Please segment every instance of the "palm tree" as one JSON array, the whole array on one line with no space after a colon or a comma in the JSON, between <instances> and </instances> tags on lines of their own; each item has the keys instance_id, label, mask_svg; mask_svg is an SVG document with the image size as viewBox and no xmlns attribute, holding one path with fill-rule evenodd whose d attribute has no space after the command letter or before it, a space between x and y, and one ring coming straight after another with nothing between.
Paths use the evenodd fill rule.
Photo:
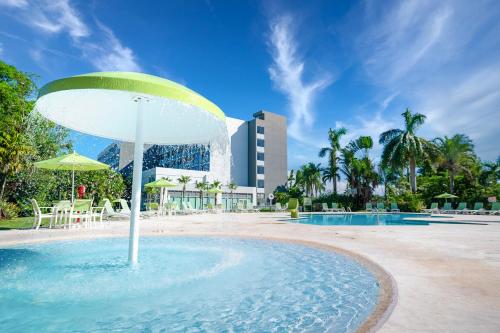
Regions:
<instances>
[{"instance_id":1,"label":"palm tree","mask_svg":"<svg viewBox=\"0 0 500 333\"><path fill-rule=\"evenodd\" d=\"M220 190L222 183L220 181L216 180L214 181L213 181L209 188L214 189ZM214 192L214 204L216 207L217 203L217 192Z\"/></svg>"},{"instance_id":2,"label":"palm tree","mask_svg":"<svg viewBox=\"0 0 500 333\"><path fill-rule=\"evenodd\" d=\"M489 186L497 183L500 178L500 155L495 162L487 162L483 163L481 172L480 177L480 183L486 186Z\"/></svg>"},{"instance_id":3,"label":"palm tree","mask_svg":"<svg viewBox=\"0 0 500 333\"><path fill-rule=\"evenodd\" d=\"M316 195L324 189L324 186L321 180L321 169L320 164L315 164L311 162L301 167L301 181L300 185L302 186L306 193L306 195L311 195L316 194ZM297 177L298 179L299 172L297 172Z\"/></svg>"},{"instance_id":4,"label":"palm tree","mask_svg":"<svg viewBox=\"0 0 500 333\"><path fill-rule=\"evenodd\" d=\"M424 139L416 136L416 130L424 123L426 116L419 113L412 114L408 108L401 114L404 118L404 129L392 129L382 133L379 139L379 143L384 145L382 156L382 162L383 166L390 166L396 169L401 169L409 165L410 182L410 186L413 193L417 192L416 173L416 166L418 161L428 158L432 153L433 148L431 143Z\"/></svg>"},{"instance_id":5,"label":"palm tree","mask_svg":"<svg viewBox=\"0 0 500 333\"><path fill-rule=\"evenodd\" d=\"M200 192L200 208L203 208L203 192L207 190L209 187L209 183L205 181L199 181L201 182L196 181L195 186Z\"/></svg>"},{"instance_id":6,"label":"palm tree","mask_svg":"<svg viewBox=\"0 0 500 333\"><path fill-rule=\"evenodd\" d=\"M437 138L433 140L437 146L439 153L438 160L438 165L442 168L448 171L449 179L450 193L454 193L454 180L456 175L461 171L471 176L471 165L475 162L475 158L473 150L474 146L471 139L467 136L463 134L457 134L450 138L446 136L443 138Z\"/></svg>"},{"instance_id":7,"label":"palm tree","mask_svg":"<svg viewBox=\"0 0 500 333\"><path fill-rule=\"evenodd\" d=\"M352 190L352 194L356 196L359 203L362 204L371 198L374 188L379 184L379 176L376 171L373 163L369 158L369 150L373 144L371 137L362 136L357 139L350 142L346 148L341 149L341 160L342 164L340 169L346 178L347 182L347 187ZM356 158L356 153L363 150L363 158Z\"/></svg>"},{"instance_id":8,"label":"palm tree","mask_svg":"<svg viewBox=\"0 0 500 333\"><path fill-rule=\"evenodd\" d=\"M181 176L177 179L180 184L183 184L182 191L182 203L183 201L185 196L186 186L191 180L191 177L189 176Z\"/></svg>"},{"instance_id":9,"label":"palm tree","mask_svg":"<svg viewBox=\"0 0 500 333\"><path fill-rule=\"evenodd\" d=\"M323 182L327 180L332 181L333 186L333 190L336 195L337 191L337 181L340 177L339 172L337 152L340 151L340 138L347 133L346 128L342 127L338 129L329 129L328 133L329 147L322 148L319 152L319 157L325 157L328 153L328 167L324 169L327 170L328 178L323 178Z\"/></svg>"},{"instance_id":10,"label":"palm tree","mask_svg":"<svg viewBox=\"0 0 500 333\"><path fill-rule=\"evenodd\" d=\"M354 152L360 151L364 151L363 152L364 157L368 158L369 156L369 150L373 148L373 139L369 136L360 136L355 140L350 142L348 146L349 149Z\"/></svg>"},{"instance_id":11,"label":"palm tree","mask_svg":"<svg viewBox=\"0 0 500 333\"><path fill-rule=\"evenodd\" d=\"M233 193L238 187L238 185L233 181L231 181L227 186L230 191L231 195L231 211L233 208Z\"/></svg>"}]
</instances>

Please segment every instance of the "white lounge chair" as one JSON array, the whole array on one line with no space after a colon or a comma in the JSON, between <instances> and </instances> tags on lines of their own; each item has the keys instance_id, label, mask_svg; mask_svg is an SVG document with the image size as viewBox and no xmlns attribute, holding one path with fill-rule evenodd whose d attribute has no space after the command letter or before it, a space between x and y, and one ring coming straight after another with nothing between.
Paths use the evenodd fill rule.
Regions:
<instances>
[{"instance_id":1,"label":"white lounge chair","mask_svg":"<svg viewBox=\"0 0 500 333\"><path fill-rule=\"evenodd\" d=\"M286 210L287 209L283 207L282 208L281 203L277 202L275 205L274 210L277 212L285 212Z\"/></svg>"},{"instance_id":2,"label":"white lounge chair","mask_svg":"<svg viewBox=\"0 0 500 333\"><path fill-rule=\"evenodd\" d=\"M106 218L114 218L129 219L130 217L130 212L128 213L124 213L115 211L109 199L103 199L103 201L98 205L104 207L103 212L103 216Z\"/></svg>"}]
</instances>

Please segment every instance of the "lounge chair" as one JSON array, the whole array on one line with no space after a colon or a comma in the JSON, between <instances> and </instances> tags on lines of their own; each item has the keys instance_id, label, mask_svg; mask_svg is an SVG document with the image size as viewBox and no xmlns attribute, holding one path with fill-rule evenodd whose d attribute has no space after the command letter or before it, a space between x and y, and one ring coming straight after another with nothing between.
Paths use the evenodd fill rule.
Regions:
<instances>
[{"instance_id":1,"label":"lounge chair","mask_svg":"<svg viewBox=\"0 0 500 333\"><path fill-rule=\"evenodd\" d=\"M500 202L493 202L490 210L485 210L486 213L490 215L493 215L500 214Z\"/></svg>"},{"instance_id":2,"label":"lounge chair","mask_svg":"<svg viewBox=\"0 0 500 333\"><path fill-rule=\"evenodd\" d=\"M441 209L440 208L439 213L444 214L448 214L453 213L453 211L451 203L445 202L445 203Z\"/></svg>"},{"instance_id":3,"label":"lounge chair","mask_svg":"<svg viewBox=\"0 0 500 333\"><path fill-rule=\"evenodd\" d=\"M115 211L111 204L110 200L105 198L99 204L100 207L104 207L103 212L103 217L108 218L114 218L129 219L130 217L130 212L128 213L124 213Z\"/></svg>"},{"instance_id":4,"label":"lounge chair","mask_svg":"<svg viewBox=\"0 0 500 333\"><path fill-rule=\"evenodd\" d=\"M338 206L338 203L334 202L332 204L332 209L331 207L332 212L345 212L345 209Z\"/></svg>"},{"instance_id":5,"label":"lounge chair","mask_svg":"<svg viewBox=\"0 0 500 333\"><path fill-rule=\"evenodd\" d=\"M195 209L191 206L189 202L182 202L181 205L181 209L180 211L184 214L197 214L201 212L200 210L196 209Z\"/></svg>"},{"instance_id":6,"label":"lounge chair","mask_svg":"<svg viewBox=\"0 0 500 333\"><path fill-rule=\"evenodd\" d=\"M120 210L118 210L119 213L130 214L131 212L131 211L126 200L119 198L121 199L114 200L115 203L119 203L120 207Z\"/></svg>"},{"instance_id":7,"label":"lounge chair","mask_svg":"<svg viewBox=\"0 0 500 333\"><path fill-rule=\"evenodd\" d=\"M385 212L387 211L383 202L377 202L376 211L379 212Z\"/></svg>"},{"instance_id":8,"label":"lounge chair","mask_svg":"<svg viewBox=\"0 0 500 333\"><path fill-rule=\"evenodd\" d=\"M374 210L371 203L369 202L367 203L366 203L365 207L365 211L373 212Z\"/></svg>"},{"instance_id":9,"label":"lounge chair","mask_svg":"<svg viewBox=\"0 0 500 333\"><path fill-rule=\"evenodd\" d=\"M160 216L160 213L159 204L155 202L154 202L147 204L147 210L141 213L143 216L147 217Z\"/></svg>"},{"instance_id":10,"label":"lounge chair","mask_svg":"<svg viewBox=\"0 0 500 333\"><path fill-rule=\"evenodd\" d=\"M244 203L242 201L238 201L236 205L236 207L235 211L238 212L247 212L247 210L244 206Z\"/></svg>"},{"instance_id":11,"label":"lounge chair","mask_svg":"<svg viewBox=\"0 0 500 333\"><path fill-rule=\"evenodd\" d=\"M390 207L390 212L400 212L400 210L396 202L391 202Z\"/></svg>"},{"instance_id":12,"label":"lounge chair","mask_svg":"<svg viewBox=\"0 0 500 333\"><path fill-rule=\"evenodd\" d=\"M439 211L438 207L438 203L436 202L432 202L430 208L428 209L423 209L422 211L426 213L438 213Z\"/></svg>"},{"instance_id":13,"label":"lounge chair","mask_svg":"<svg viewBox=\"0 0 500 333\"><path fill-rule=\"evenodd\" d=\"M331 212L332 210L333 209L329 208L327 203L322 203L322 211L325 212Z\"/></svg>"},{"instance_id":14,"label":"lounge chair","mask_svg":"<svg viewBox=\"0 0 500 333\"><path fill-rule=\"evenodd\" d=\"M194 212L197 213L204 213L209 212L205 209L201 208L197 209L193 207L192 206L190 202L187 202L186 204L188 208L189 209Z\"/></svg>"},{"instance_id":15,"label":"lounge chair","mask_svg":"<svg viewBox=\"0 0 500 333\"><path fill-rule=\"evenodd\" d=\"M456 210L454 210L454 213L457 214L466 213L468 211L467 207L467 203L465 202L460 202Z\"/></svg>"},{"instance_id":16,"label":"lounge chair","mask_svg":"<svg viewBox=\"0 0 500 333\"><path fill-rule=\"evenodd\" d=\"M50 219L50 227L54 221L56 217L55 207L40 207L35 199L31 199L32 206L34 211L34 219L33 228L37 230L38 230L44 218Z\"/></svg>"},{"instance_id":17,"label":"lounge chair","mask_svg":"<svg viewBox=\"0 0 500 333\"><path fill-rule=\"evenodd\" d=\"M484 212L484 204L481 202L475 202L474 206L472 210L467 211L467 213L472 214L480 214Z\"/></svg>"},{"instance_id":18,"label":"lounge chair","mask_svg":"<svg viewBox=\"0 0 500 333\"><path fill-rule=\"evenodd\" d=\"M309 211L312 212L312 202L311 198L305 197L303 200L303 211L306 212L306 207L310 206Z\"/></svg>"},{"instance_id":19,"label":"lounge chair","mask_svg":"<svg viewBox=\"0 0 500 333\"><path fill-rule=\"evenodd\" d=\"M245 209L250 212L260 212L260 209L250 204L248 200L247 199L244 203L245 205Z\"/></svg>"},{"instance_id":20,"label":"lounge chair","mask_svg":"<svg viewBox=\"0 0 500 333\"><path fill-rule=\"evenodd\" d=\"M284 208L280 205L282 204L278 202L275 205L274 210L277 212L285 212L286 210L286 208Z\"/></svg>"},{"instance_id":21,"label":"lounge chair","mask_svg":"<svg viewBox=\"0 0 500 333\"><path fill-rule=\"evenodd\" d=\"M297 198L290 198L288 204L288 209L290 210L292 218L298 218L298 213L299 203Z\"/></svg>"}]
</instances>

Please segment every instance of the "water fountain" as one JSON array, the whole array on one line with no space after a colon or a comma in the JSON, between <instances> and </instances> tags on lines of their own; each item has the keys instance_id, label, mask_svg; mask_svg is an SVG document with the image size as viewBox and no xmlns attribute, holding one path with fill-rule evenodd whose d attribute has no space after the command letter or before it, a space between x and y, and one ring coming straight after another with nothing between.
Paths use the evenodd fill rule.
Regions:
<instances>
[{"instance_id":1,"label":"water fountain","mask_svg":"<svg viewBox=\"0 0 500 333\"><path fill-rule=\"evenodd\" d=\"M132 194L132 211L130 223L129 262L137 263L140 216L141 185L144 144L210 144L213 150L223 153L227 152L228 140L224 114L215 104L192 90L169 80L145 74L126 72L99 72L64 78L49 83L42 87L34 109L47 118L62 126L84 133L121 141L135 142Z\"/></svg>"}]
</instances>

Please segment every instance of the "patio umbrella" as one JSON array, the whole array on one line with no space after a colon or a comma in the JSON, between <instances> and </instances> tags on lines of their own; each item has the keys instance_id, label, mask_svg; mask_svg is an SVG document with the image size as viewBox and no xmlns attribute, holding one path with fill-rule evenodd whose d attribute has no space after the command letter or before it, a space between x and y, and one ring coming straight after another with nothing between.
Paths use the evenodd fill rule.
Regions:
<instances>
[{"instance_id":1,"label":"patio umbrella","mask_svg":"<svg viewBox=\"0 0 500 333\"><path fill-rule=\"evenodd\" d=\"M438 195L433 198L437 198L441 199L444 198L445 200L446 203L447 201L447 199L452 199L457 198L459 197L449 193L444 193L439 195Z\"/></svg>"},{"instance_id":2,"label":"patio umbrella","mask_svg":"<svg viewBox=\"0 0 500 333\"><path fill-rule=\"evenodd\" d=\"M161 178L161 179L148 183L143 186L146 188L159 188L160 190L160 208L163 209L164 201L165 197L168 195L167 188L170 188L178 186L178 184L172 183L168 180L164 178Z\"/></svg>"},{"instance_id":3,"label":"patio umbrella","mask_svg":"<svg viewBox=\"0 0 500 333\"><path fill-rule=\"evenodd\" d=\"M72 171L71 201L74 202L74 193L75 171L90 171L106 169L110 168L108 165L78 154L74 152L54 158L34 163L35 167L42 169L55 170L63 170Z\"/></svg>"},{"instance_id":4,"label":"patio umbrella","mask_svg":"<svg viewBox=\"0 0 500 333\"><path fill-rule=\"evenodd\" d=\"M70 77L51 82L42 87L35 105L35 110L56 123L74 130L88 134L128 142L135 142L133 169L132 196L132 210L130 224L129 251L129 262L137 263L140 215L141 186L144 144L210 144L214 148L218 147L222 151L227 147L228 137L224 113L212 102L190 89L171 81L146 74L126 72L99 72Z\"/></svg>"}]
</instances>

